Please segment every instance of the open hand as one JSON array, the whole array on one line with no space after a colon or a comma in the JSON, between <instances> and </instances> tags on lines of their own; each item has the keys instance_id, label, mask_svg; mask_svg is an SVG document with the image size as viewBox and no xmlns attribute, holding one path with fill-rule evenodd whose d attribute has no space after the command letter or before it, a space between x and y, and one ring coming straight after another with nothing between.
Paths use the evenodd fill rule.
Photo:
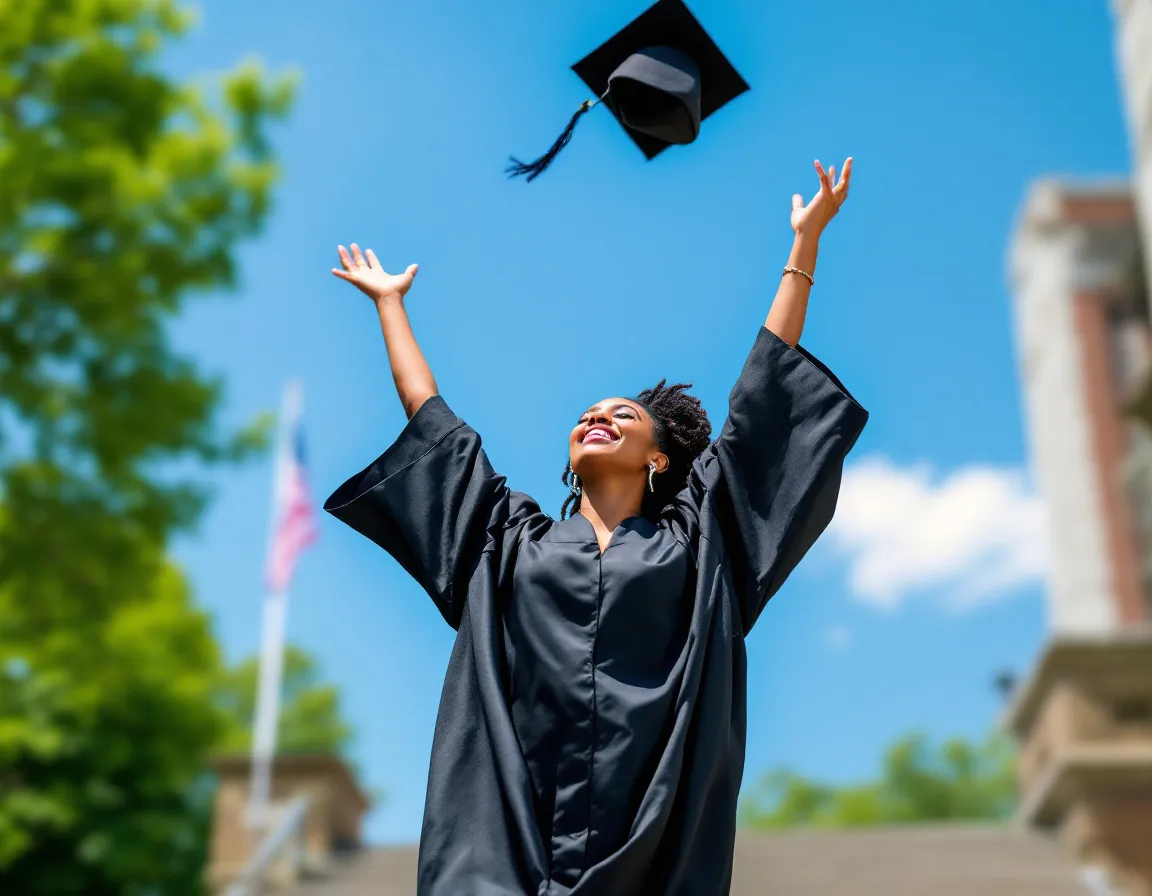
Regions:
<instances>
[{"instance_id":1,"label":"open hand","mask_svg":"<svg viewBox=\"0 0 1152 896\"><path fill-rule=\"evenodd\" d=\"M818 236L831 219L836 215L848 195L853 160L850 156L844 164L840 179L836 182L836 169L833 165L826 173L818 160L814 165L820 181L820 190L806 206L801 195L796 193L792 198L791 226L796 233L814 236Z\"/></svg>"},{"instance_id":2,"label":"open hand","mask_svg":"<svg viewBox=\"0 0 1152 896\"><path fill-rule=\"evenodd\" d=\"M410 265L402 274L388 274L381 266L374 252L370 249L363 255L357 243L351 243L351 254L342 246L337 247L343 269L333 268L332 273L338 277L351 283L376 302L386 298L402 299L410 288L419 267L415 264Z\"/></svg>"}]
</instances>

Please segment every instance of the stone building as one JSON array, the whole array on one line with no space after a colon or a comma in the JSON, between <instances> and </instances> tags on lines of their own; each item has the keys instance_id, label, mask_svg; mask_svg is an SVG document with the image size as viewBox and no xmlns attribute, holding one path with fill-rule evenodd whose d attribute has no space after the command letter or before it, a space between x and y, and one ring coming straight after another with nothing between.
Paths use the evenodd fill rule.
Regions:
<instances>
[{"instance_id":1,"label":"stone building","mask_svg":"<svg viewBox=\"0 0 1152 896\"><path fill-rule=\"evenodd\" d=\"M1141 233L1128 183L1081 183L1046 181L1036 184L1027 199L1012 248L1012 271L1022 385L1034 472L1049 512L1052 559L1047 594L1049 641L1009 709L1007 723L1020 740L1021 824L1057 834L1071 857L1105 870L1121 893L1152 893L1152 481L1152 431L1136 411L1152 367L1152 328L1149 323Z\"/></svg>"},{"instance_id":2,"label":"stone building","mask_svg":"<svg viewBox=\"0 0 1152 896\"><path fill-rule=\"evenodd\" d=\"M1105 871L1116 890L1126 893L1152 894L1152 335L1148 287L1152 272L1152 3L1142 0L1114 0L1118 67L1131 139L1134 178L1110 183L1049 180L1036 183L1027 198L1013 242L1011 264L1021 376L1033 469L1049 512L1052 563L1047 592L1050 638L1008 711L1007 723L1020 740L1021 824L1057 834L1069 856Z\"/></svg>"}]
</instances>

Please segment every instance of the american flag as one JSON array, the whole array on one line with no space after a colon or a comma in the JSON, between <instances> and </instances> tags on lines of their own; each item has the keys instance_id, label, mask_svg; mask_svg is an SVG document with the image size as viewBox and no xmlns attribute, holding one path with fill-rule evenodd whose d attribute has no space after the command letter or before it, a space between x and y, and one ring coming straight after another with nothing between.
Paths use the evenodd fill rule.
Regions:
<instances>
[{"instance_id":1,"label":"american flag","mask_svg":"<svg viewBox=\"0 0 1152 896\"><path fill-rule=\"evenodd\" d=\"M268 555L267 582L272 593L284 592L290 583L299 555L317 538L316 519L305 474L305 461L303 431L301 426L302 394L298 384L291 383L286 391L284 406L285 416L276 463L273 530Z\"/></svg>"}]
</instances>

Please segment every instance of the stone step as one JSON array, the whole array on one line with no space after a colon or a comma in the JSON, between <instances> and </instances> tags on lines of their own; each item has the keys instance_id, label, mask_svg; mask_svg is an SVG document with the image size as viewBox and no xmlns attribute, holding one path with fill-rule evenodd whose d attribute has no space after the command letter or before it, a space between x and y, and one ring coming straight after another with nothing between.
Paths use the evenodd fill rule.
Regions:
<instances>
[{"instance_id":1,"label":"stone step","mask_svg":"<svg viewBox=\"0 0 1152 896\"><path fill-rule=\"evenodd\" d=\"M1080 881L1078 869L1054 843L1040 836L998 827L954 826L947 825L854 831L789 831L738 836L731 896L992 896L1088 896L1088 890ZM369 849L335 867L330 875L303 884L293 896L414 896L417 852L415 846Z\"/></svg>"}]
</instances>

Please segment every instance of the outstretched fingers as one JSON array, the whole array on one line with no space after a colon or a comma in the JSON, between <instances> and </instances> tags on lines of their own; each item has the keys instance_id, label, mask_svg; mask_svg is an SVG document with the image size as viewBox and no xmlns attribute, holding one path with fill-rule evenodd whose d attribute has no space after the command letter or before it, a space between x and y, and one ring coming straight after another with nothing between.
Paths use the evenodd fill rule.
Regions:
<instances>
[{"instance_id":1,"label":"outstretched fingers","mask_svg":"<svg viewBox=\"0 0 1152 896\"><path fill-rule=\"evenodd\" d=\"M832 186L828 174L818 160L813 163L819 178L821 186L821 192L831 192Z\"/></svg>"},{"instance_id":2,"label":"outstretched fingers","mask_svg":"<svg viewBox=\"0 0 1152 896\"><path fill-rule=\"evenodd\" d=\"M847 197L849 189L852 170L853 159L850 157L845 161L840 178L835 187L835 192L839 201L843 202Z\"/></svg>"},{"instance_id":3,"label":"outstretched fingers","mask_svg":"<svg viewBox=\"0 0 1152 896\"><path fill-rule=\"evenodd\" d=\"M341 263L342 269L336 268L331 269L333 274L344 280L358 285L363 272L367 270L367 266L357 244L352 242L351 246L352 250L351 254L343 245L338 246L338 253Z\"/></svg>"}]
</instances>

